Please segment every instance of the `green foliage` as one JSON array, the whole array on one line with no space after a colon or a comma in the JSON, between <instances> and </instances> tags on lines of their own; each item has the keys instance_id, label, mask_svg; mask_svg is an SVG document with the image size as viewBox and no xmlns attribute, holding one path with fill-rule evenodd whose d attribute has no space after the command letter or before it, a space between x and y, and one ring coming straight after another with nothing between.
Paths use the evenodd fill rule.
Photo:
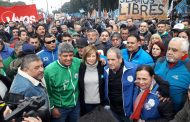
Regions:
<instances>
[{"instance_id":1,"label":"green foliage","mask_svg":"<svg viewBox=\"0 0 190 122\"><path fill-rule=\"evenodd\" d=\"M20 1L16 2L10 2L12 3L8 2L0 1L0 6L7 6L20 5L27 5L25 3Z\"/></svg>"},{"instance_id":2,"label":"green foliage","mask_svg":"<svg viewBox=\"0 0 190 122\"><path fill-rule=\"evenodd\" d=\"M79 9L83 8L86 11L90 11L90 12L94 9L98 10L98 0L70 0L70 2L66 2L61 8L61 11L64 12L68 13L79 12ZM101 0L101 9L103 10L105 8L108 10L113 10L118 8L118 6L119 0Z\"/></svg>"}]
</instances>

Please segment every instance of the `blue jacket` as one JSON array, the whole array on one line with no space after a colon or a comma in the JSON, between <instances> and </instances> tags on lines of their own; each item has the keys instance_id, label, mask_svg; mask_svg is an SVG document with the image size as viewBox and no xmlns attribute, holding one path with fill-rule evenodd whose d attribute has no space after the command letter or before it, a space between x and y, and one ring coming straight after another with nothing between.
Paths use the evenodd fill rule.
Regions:
<instances>
[{"instance_id":1,"label":"blue jacket","mask_svg":"<svg viewBox=\"0 0 190 122\"><path fill-rule=\"evenodd\" d=\"M156 92L157 90L159 85L157 83L148 95L144 103L144 105L141 112L141 119L144 120L155 120L159 118L160 118L160 114L158 110L158 107L160 102L157 95L156 96ZM139 92L139 88L137 89L135 89L135 93L138 92ZM136 96L137 98L138 93Z\"/></svg>"},{"instance_id":2,"label":"blue jacket","mask_svg":"<svg viewBox=\"0 0 190 122\"><path fill-rule=\"evenodd\" d=\"M136 71L137 65L129 62L124 61L124 65L122 79L121 78L122 84L122 94L123 104L125 116L129 117L131 115L133 108L133 97L134 83L136 75ZM108 91L108 84L109 80L108 82L109 76L109 69L107 65L104 69L105 86L105 97L108 102L109 102Z\"/></svg>"},{"instance_id":3,"label":"blue jacket","mask_svg":"<svg viewBox=\"0 0 190 122\"><path fill-rule=\"evenodd\" d=\"M44 67L45 67L54 61L58 59L58 48L57 47L52 51L46 50L48 49L44 47L43 50L42 50L36 54L41 58L41 59L43 63Z\"/></svg>"},{"instance_id":4,"label":"blue jacket","mask_svg":"<svg viewBox=\"0 0 190 122\"><path fill-rule=\"evenodd\" d=\"M183 106L185 102L187 94L189 83L190 85L190 59L188 58L183 61L182 60L178 61L178 62L174 67L170 68L168 63L165 57L161 57L163 58L158 59L158 61L156 62L154 70L156 74L163 78L164 80L169 82L170 88L170 96L172 100L174 103L175 108L176 112L180 110Z\"/></svg>"},{"instance_id":5,"label":"blue jacket","mask_svg":"<svg viewBox=\"0 0 190 122\"><path fill-rule=\"evenodd\" d=\"M1 52L0 50L0 55L1 55L3 60L4 60L10 56L12 56L14 53L14 49L9 47L6 45L5 44L3 48Z\"/></svg>"},{"instance_id":6,"label":"blue jacket","mask_svg":"<svg viewBox=\"0 0 190 122\"><path fill-rule=\"evenodd\" d=\"M122 49L121 51L123 59L127 61L132 62L136 64L153 64L154 63L152 57L145 51L140 47L138 51L134 54L132 58L130 60L130 56L129 53L127 49Z\"/></svg>"},{"instance_id":7,"label":"blue jacket","mask_svg":"<svg viewBox=\"0 0 190 122\"><path fill-rule=\"evenodd\" d=\"M33 96L43 96L46 100L46 104L43 106L50 108L48 107L49 105L48 98L46 88L39 84L35 84L35 85L28 79L24 77L20 74L18 73L15 77L13 81L9 92L11 93L15 93L23 95L25 97L29 97L29 98Z\"/></svg>"}]
</instances>

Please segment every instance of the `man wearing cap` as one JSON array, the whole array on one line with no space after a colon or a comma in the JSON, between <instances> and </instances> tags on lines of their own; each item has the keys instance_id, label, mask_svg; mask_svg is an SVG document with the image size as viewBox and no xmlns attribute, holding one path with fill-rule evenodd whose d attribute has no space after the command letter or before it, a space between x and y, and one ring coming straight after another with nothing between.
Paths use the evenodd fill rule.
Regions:
<instances>
[{"instance_id":1,"label":"man wearing cap","mask_svg":"<svg viewBox=\"0 0 190 122\"><path fill-rule=\"evenodd\" d=\"M184 27L184 24L180 23L176 23L178 24L174 25L173 30L172 28L173 33L173 37L177 37L179 32L184 29L185 25Z\"/></svg>"},{"instance_id":2,"label":"man wearing cap","mask_svg":"<svg viewBox=\"0 0 190 122\"><path fill-rule=\"evenodd\" d=\"M45 38L44 45L43 49L39 52L37 54L41 59L43 63L44 67L45 67L54 61L58 59L58 51L56 43L56 38L52 35L47 34L46 36L45 34Z\"/></svg>"},{"instance_id":3,"label":"man wearing cap","mask_svg":"<svg viewBox=\"0 0 190 122\"><path fill-rule=\"evenodd\" d=\"M80 58L78 59L82 59L82 57L84 49L88 44L86 39L84 38L78 38L80 39L76 40L76 47L78 50L76 54L75 53L75 57Z\"/></svg>"},{"instance_id":4,"label":"man wearing cap","mask_svg":"<svg viewBox=\"0 0 190 122\"><path fill-rule=\"evenodd\" d=\"M16 75L18 68L18 66L19 68L22 62L23 57L29 54L35 54L35 47L32 45L26 43L22 44L22 47L20 43L15 43L18 44L14 46L16 47L15 50L16 48L15 52L15 54L16 52L15 57L11 57L15 60L12 60L10 64L6 70L6 71L8 75L12 80L14 77L14 75ZM9 63L8 61L7 63Z\"/></svg>"},{"instance_id":5,"label":"man wearing cap","mask_svg":"<svg viewBox=\"0 0 190 122\"><path fill-rule=\"evenodd\" d=\"M73 46L69 43L64 42L60 44L59 45L58 50L58 54L59 58L55 61L46 67L45 70L44 74L50 102L50 106L52 117L51 121L54 122L64 122L67 120L70 122L77 122L79 115L80 108L78 100L79 95L78 82L78 76L81 60L72 56L74 56L74 50Z\"/></svg>"}]
</instances>

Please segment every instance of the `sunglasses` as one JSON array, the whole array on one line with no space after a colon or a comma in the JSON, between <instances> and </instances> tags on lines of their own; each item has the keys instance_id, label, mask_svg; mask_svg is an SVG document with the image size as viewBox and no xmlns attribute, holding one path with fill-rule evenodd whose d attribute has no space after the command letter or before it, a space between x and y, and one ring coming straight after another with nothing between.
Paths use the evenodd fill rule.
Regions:
<instances>
[{"instance_id":1,"label":"sunglasses","mask_svg":"<svg viewBox=\"0 0 190 122\"><path fill-rule=\"evenodd\" d=\"M44 42L47 44L55 43L57 41L55 40L51 40L53 41Z\"/></svg>"}]
</instances>

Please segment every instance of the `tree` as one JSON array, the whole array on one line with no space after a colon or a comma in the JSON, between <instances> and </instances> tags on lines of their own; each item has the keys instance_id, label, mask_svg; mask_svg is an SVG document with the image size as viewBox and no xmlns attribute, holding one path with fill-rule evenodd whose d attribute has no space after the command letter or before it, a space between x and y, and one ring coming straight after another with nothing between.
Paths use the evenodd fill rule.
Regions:
<instances>
[{"instance_id":1,"label":"tree","mask_svg":"<svg viewBox=\"0 0 190 122\"><path fill-rule=\"evenodd\" d=\"M0 1L0 6L7 6L20 5L26 5L25 2L17 1L19 2L15 2L9 3L11 2Z\"/></svg>"},{"instance_id":2,"label":"tree","mask_svg":"<svg viewBox=\"0 0 190 122\"><path fill-rule=\"evenodd\" d=\"M70 2L67 2L63 4L61 8L61 12L69 13L70 11Z\"/></svg>"}]
</instances>

